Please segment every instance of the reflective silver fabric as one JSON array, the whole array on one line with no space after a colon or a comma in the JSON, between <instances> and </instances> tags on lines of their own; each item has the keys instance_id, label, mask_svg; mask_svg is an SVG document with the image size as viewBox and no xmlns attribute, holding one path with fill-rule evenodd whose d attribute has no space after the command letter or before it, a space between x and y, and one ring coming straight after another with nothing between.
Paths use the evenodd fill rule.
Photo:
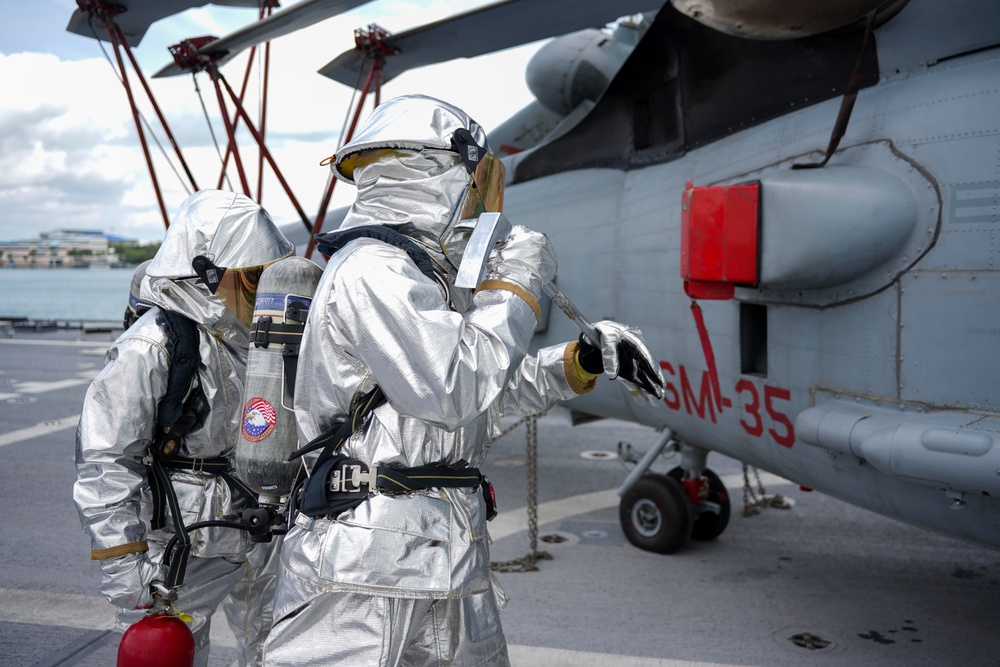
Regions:
<instances>
[{"instance_id":1,"label":"reflective silver fabric","mask_svg":"<svg viewBox=\"0 0 1000 667\"><path fill-rule=\"evenodd\" d=\"M265 649L264 663L269 666L336 665L380 666L395 665L504 666L510 663L500 624L499 610L491 592L446 600L416 600L337 593L322 596L300 613L280 622L273 631L278 640L269 641Z\"/></svg>"},{"instance_id":2,"label":"reflective silver fabric","mask_svg":"<svg viewBox=\"0 0 1000 667\"><path fill-rule=\"evenodd\" d=\"M134 270L132 279L130 285L129 299L124 321L125 329L133 324L142 311L149 308L149 304L143 303L140 296L142 283L148 280L146 274L146 270L152 260L146 260L138 265Z\"/></svg>"},{"instance_id":3,"label":"reflective silver fabric","mask_svg":"<svg viewBox=\"0 0 1000 667\"><path fill-rule=\"evenodd\" d=\"M468 128L481 146L487 146L485 134L480 126L460 109L426 96L413 95L394 98L375 108L353 140L337 151L333 170L341 180L357 185L358 197L341 225L341 229L374 223L394 226L418 242L445 272L457 272L464 244L453 242L452 236L467 197L471 196L472 178L458 154L450 150L452 133L457 129ZM392 158L354 167L349 177L343 173L345 161L363 151L378 149L406 149Z\"/></svg>"},{"instance_id":4,"label":"reflective silver fabric","mask_svg":"<svg viewBox=\"0 0 1000 667\"><path fill-rule=\"evenodd\" d=\"M196 275L192 268L192 259L201 255L208 257L215 265L230 268L256 266L275 261L294 252L294 247L275 226L267 211L241 193L217 190L201 190L187 198L166 233L161 246L146 272L151 278L188 278Z\"/></svg>"},{"instance_id":5,"label":"reflective silver fabric","mask_svg":"<svg viewBox=\"0 0 1000 667\"><path fill-rule=\"evenodd\" d=\"M380 384L389 401L375 410L367 426L352 437L342 452L367 463L411 466L463 460L476 467L484 462L491 437L498 434L501 414L535 414L557 400L574 397L564 367L565 344L543 349L535 356L525 356L537 320L530 304L513 292L500 289L471 293L451 287L452 302L441 284L424 276L401 249L364 237L350 242L330 258L314 297L299 357L295 404L300 443L305 444L348 413L354 398ZM281 571L275 602L275 624L265 646L265 666L315 664L418 665L509 664L497 614L500 592L490 576L487 526L483 498L479 489L439 489L403 495L377 495L333 520L300 518L284 540ZM446 186L429 192L432 182L382 184L382 179L359 189L358 200L348 218L358 225L400 221L413 208L411 219L423 219L425 201L440 210L453 210L458 202ZM400 637L421 638L408 646ZM359 169L359 186L369 173Z\"/></svg>"},{"instance_id":6,"label":"reflective silver fabric","mask_svg":"<svg viewBox=\"0 0 1000 667\"><path fill-rule=\"evenodd\" d=\"M487 261L487 267L484 283L495 281L512 283L528 292L536 305L542 293L542 287L554 278L557 268L557 261L554 250L545 235L520 225L514 225L506 240L494 247Z\"/></svg>"},{"instance_id":7,"label":"reflective silver fabric","mask_svg":"<svg viewBox=\"0 0 1000 667\"><path fill-rule=\"evenodd\" d=\"M151 497L143 459L154 437L157 406L167 389L170 363L167 330L156 319L160 307L182 314L197 324L199 365L195 381L200 398L192 399L199 420L184 440L181 457L204 458L232 455L240 429L241 399L249 333L204 286L193 279L149 278L142 283L141 299L157 307L146 313L112 345L106 356L106 365L87 391L76 436L77 479L72 492L84 527L91 537L94 558L102 562L102 594L125 610L149 603L148 584L165 573L159 562L163 547L175 533L169 510L166 529L150 530ZM233 224L248 237L284 239L265 214L248 217L246 210L233 206L233 193L212 191L193 194L172 224L166 239L236 239ZM172 470L170 474L185 524L216 519L237 513L243 506L222 479L206 473ZM191 573L210 566L236 571L246 563L249 544L244 532L229 528L207 528L193 533L192 562L205 558L219 559L217 565L190 565ZM246 614L264 614L276 564L254 569L242 592ZM181 592L181 597L223 599L237 582L231 577L210 577L200 582L195 574ZM261 262L276 250L243 243L243 255L231 254L233 261ZM164 244L148 271L160 260L162 268L183 254L175 244ZM271 545L263 544L252 549L253 559L268 564ZM267 625L268 617L241 620L248 628ZM221 214L212 224L206 211ZM261 631L251 633L259 643Z\"/></svg>"},{"instance_id":8,"label":"reflective silver fabric","mask_svg":"<svg viewBox=\"0 0 1000 667\"><path fill-rule=\"evenodd\" d=\"M335 172L340 179L353 184L355 179L344 171L344 159L349 156L365 150L392 148L420 150L427 149L451 150L451 138L456 129L468 129L479 146L488 147L485 131L466 112L446 102L425 95L410 95L393 98L373 109L351 141L336 151Z\"/></svg>"}]
</instances>

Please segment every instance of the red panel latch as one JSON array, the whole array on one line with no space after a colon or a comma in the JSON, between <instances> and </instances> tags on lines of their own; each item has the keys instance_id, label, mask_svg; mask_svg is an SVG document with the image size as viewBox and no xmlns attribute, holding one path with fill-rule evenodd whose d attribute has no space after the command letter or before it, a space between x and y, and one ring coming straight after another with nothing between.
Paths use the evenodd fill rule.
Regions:
<instances>
[{"instance_id":1,"label":"red panel latch","mask_svg":"<svg viewBox=\"0 0 1000 667\"><path fill-rule=\"evenodd\" d=\"M681 249L681 274L686 294L693 298L724 300L733 298L736 285L751 286L756 284L758 275L759 183L725 186L695 187L688 181L682 199Z\"/></svg>"}]
</instances>

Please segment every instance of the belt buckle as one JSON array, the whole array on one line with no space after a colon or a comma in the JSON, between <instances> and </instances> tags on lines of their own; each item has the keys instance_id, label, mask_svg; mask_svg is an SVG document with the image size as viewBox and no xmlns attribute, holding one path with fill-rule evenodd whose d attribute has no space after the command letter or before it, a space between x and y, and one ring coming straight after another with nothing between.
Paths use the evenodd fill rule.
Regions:
<instances>
[{"instance_id":1,"label":"belt buckle","mask_svg":"<svg viewBox=\"0 0 1000 667\"><path fill-rule=\"evenodd\" d=\"M361 493L363 485L368 485L371 489L374 485L373 474L361 464L345 464L331 471L329 479L329 491L333 493Z\"/></svg>"}]
</instances>

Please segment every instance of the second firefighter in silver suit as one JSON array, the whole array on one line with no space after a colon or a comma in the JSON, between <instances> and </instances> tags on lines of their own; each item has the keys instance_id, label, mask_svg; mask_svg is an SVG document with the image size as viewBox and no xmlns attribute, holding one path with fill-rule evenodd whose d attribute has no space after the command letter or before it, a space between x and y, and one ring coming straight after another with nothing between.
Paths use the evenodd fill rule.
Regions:
<instances>
[{"instance_id":1,"label":"second firefighter in silver suit","mask_svg":"<svg viewBox=\"0 0 1000 667\"><path fill-rule=\"evenodd\" d=\"M103 576L100 591L119 608L119 628L138 619L152 603L151 584L165 579L164 548L175 534L175 517L168 511L164 528L151 528L153 478L149 466L156 437L159 402L167 392L172 365L179 362L170 355L171 332L160 313L168 310L192 321L196 337L197 368L185 403L197 417L177 453L195 465L169 469L169 479L182 519L187 524L237 516L246 503L218 476L198 468L197 461L232 456L239 435L241 419L241 397L248 342L245 304L224 301L196 277L191 260L201 254L228 268L229 280L239 279L244 287L253 286L246 276L294 251L263 209L243 195L209 189L192 194L181 207L154 259L147 265L138 300L146 310L108 350L105 367L88 390L77 435L77 478L73 492L83 525L93 544L91 558L100 562ZM260 646L271 620L270 607L277 562L275 544L251 544L243 531L223 527L194 530L190 558L175 607L191 615L196 648L195 666L208 665L209 629L214 612L221 605L235 633L240 666L258 665ZM240 296L252 308L253 294Z\"/></svg>"},{"instance_id":2,"label":"second firefighter in silver suit","mask_svg":"<svg viewBox=\"0 0 1000 667\"><path fill-rule=\"evenodd\" d=\"M299 358L295 402L300 445L310 441L350 414L358 399L378 385L387 397L342 446L340 452L371 467L396 466L405 469L440 463L475 468L484 462L491 439L499 434L501 415L535 413L591 389L600 370L589 373L580 366L576 341L526 353L540 314L541 287L556 274L556 256L545 235L518 226L490 256L486 277L475 292L453 286L471 220L485 211L501 210L504 168L488 149L484 130L459 108L425 96L408 96L387 101L375 109L352 141L335 153L336 177L358 186L357 198L339 231L324 236L333 250L313 300ZM265 644L264 663L267 667L303 665L508 665L509 661L499 613L504 596L490 573L486 499L480 487L424 489L410 493L372 493L356 508L325 515L300 513L284 541L272 630ZM417 266L414 252L385 241L379 229L397 231L431 257L433 274ZM470 139L477 161L464 160L456 137ZM637 331L629 337L652 364Z\"/></svg>"}]
</instances>

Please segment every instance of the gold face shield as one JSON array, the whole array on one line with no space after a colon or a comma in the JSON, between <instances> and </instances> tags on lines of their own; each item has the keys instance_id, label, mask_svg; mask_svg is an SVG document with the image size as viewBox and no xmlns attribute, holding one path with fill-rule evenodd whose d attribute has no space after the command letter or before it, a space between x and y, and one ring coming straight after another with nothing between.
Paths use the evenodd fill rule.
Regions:
<instances>
[{"instance_id":1,"label":"gold face shield","mask_svg":"<svg viewBox=\"0 0 1000 667\"><path fill-rule=\"evenodd\" d=\"M461 263L465 249L479 216L484 213L498 213L502 212L505 177L505 168L500 159L486 148L478 144L470 132L464 128L455 131L452 137L452 149L458 153L470 177L471 182L463 198L457 217L457 222L444 232L439 240L446 257L456 270Z\"/></svg>"},{"instance_id":2,"label":"gold face shield","mask_svg":"<svg viewBox=\"0 0 1000 667\"><path fill-rule=\"evenodd\" d=\"M369 165L387 156L404 157L417 152L409 149L399 150L387 148L383 149L369 149L357 152L344 157L340 164L335 166L335 156L329 156L320 162L320 166L331 166L331 169L337 169L345 176L353 181L355 169Z\"/></svg>"},{"instance_id":3,"label":"gold face shield","mask_svg":"<svg viewBox=\"0 0 1000 667\"><path fill-rule=\"evenodd\" d=\"M451 141L452 149L457 152L469 173L472 181L472 192L461 213L460 219L476 218L483 212L502 212L505 169L501 161L486 147L478 144L470 131L461 127L453 133Z\"/></svg>"},{"instance_id":4,"label":"gold face shield","mask_svg":"<svg viewBox=\"0 0 1000 667\"><path fill-rule=\"evenodd\" d=\"M504 183L505 179L505 168L502 162L492 153L487 152L481 158L472 172L472 185L470 195L467 199L463 210L460 219L478 218L480 214L488 212L502 212Z\"/></svg>"},{"instance_id":5,"label":"gold face shield","mask_svg":"<svg viewBox=\"0 0 1000 667\"><path fill-rule=\"evenodd\" d=\"M279 260L251 267L229 268L216 266L203 255L193 259L193 266L200 279L208 286L210 291L216 296L233 315L249 329L252 324L257 289L261 275L266 268Z\"/></svg>"}]
</instances>

